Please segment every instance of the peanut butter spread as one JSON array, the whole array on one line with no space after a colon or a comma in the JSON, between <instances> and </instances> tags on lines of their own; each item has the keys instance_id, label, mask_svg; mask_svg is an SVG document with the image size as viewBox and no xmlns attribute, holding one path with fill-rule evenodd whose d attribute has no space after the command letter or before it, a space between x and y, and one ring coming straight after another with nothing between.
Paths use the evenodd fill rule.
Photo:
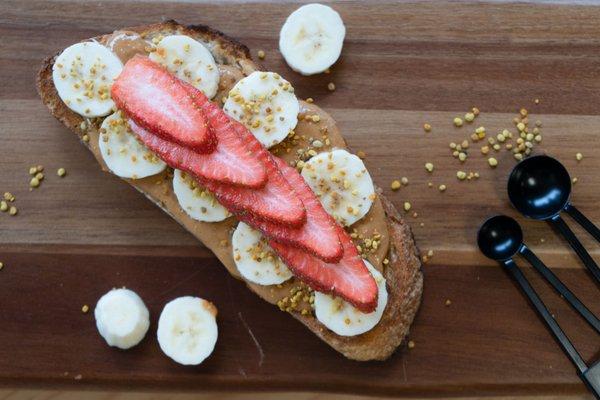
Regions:
<instances>
[{"instance_id":1,"label":"peanut butter spread","mask_svg":"<svg viewBox=\"0 0 600 400\"><path fill-rule=\"evenodd\" d=\"M231 274L241 279L233 258L231 242L231 235L237 224L235 217L231 217L221 222L210 223L193 220L180 207L172 189L173 171L169 168L163 173L142 179L124 179L151 199L195 236L218 257ZM318 106L301 101L299 120L294 132L280 144L271 149L272 153L299 169L306 160L316 153L328 151L334 148L347 148L346 142L341 135L334 119ZM362 255L371 262L376 269L383 271L389 248L389 233L381 200L377 197L367 215L347 229ZM264 286L247 282L248 286L259 295L283 310L308 315L312 313L311 303L315 300L312 291L297 279L293 278L280 285ZM124 63L136 54L147 54L151 49L149 38L142 38L135 32L117 31L104 39L103 43L111 48ZM237 66L219 64L220 80L218 91L213 100L220 105L238 80L245 76ZM85 121L86 126L82 128L89 136L88 146L104 170L108 171L98 147L100 118ZM317 114L320 118L311 118Z\"/></svg>"},{"instance_id":2,"label":"peanut butter spread","mask_svg":"<svg viewBox=\"0 0 600 400\"><path fill-rule=\"evenodd\" d=\"M115 31L106 41L106 46L113 51L121 61L124 64L136 54L147 54L149 49L149 45L138 33L130 31Z\"/></svg>"}]
</instances>

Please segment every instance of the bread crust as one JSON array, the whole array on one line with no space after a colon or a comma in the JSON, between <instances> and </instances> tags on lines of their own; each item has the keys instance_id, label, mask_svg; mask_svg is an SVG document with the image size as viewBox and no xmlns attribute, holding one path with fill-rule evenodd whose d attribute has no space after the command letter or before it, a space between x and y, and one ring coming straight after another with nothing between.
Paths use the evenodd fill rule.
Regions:
<instances>
[{"instance_id":1,"label":"bread crust","mask_svg":"<svg viewBox=\"0 0 600 400\"><path fill-rule=\"evenodd\" d=\"M292 316L298 320L325 342L348 358L359 361L378 360L385 360L394 352L406 337L420 305L423 287L423 277L419 254L410 229L391 202L378 190L389 230L390 244L388 257L389 261L384 273L387 282L388 296L388 304L379 324L370 331L360 335L351 337L340 336L329 330L312 316L305 316L298 312L290 312ZM203 42L207 45L218 63L238 67L245 76L259 68L252 59L248 48L218 31L204 25L183 26L172 20L160 23L124 29L136 32L143 36L151 34L185 34ZM44 60L37 77L37 90L42 100L54 117L78 135L84 145L94 152L91 142L83 140L83 136L98 128L99 120L87 120L72 111L63 103L55 89L52 77L52 67L57 54ZM166 206L166 199L155 193L151 194L139 189L146 196L201 240L199 236L193 231ZM235 278L242 279L225 260L220 259ZM269 302L273 301L258 293L254 286L248 283L249 288ZM106 39L106 35L93 39L101 41Z\"/></svg>"}]
</instances>

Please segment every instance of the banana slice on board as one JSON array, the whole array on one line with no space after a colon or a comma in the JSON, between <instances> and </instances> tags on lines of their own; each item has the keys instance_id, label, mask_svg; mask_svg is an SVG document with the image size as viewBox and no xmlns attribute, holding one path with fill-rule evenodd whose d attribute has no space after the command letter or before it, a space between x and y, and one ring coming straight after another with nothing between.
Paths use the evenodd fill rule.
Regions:
<instances>
[{"instance_id":1,"label":"banana slice on board","mask_svg":"<svg viewBox=\"0 0 600 400\"><path fill-rule=\"evenodd\" d=\"M299 8L288 17L280 32L279 45L280 50L288 65L294 70L304 75L311 75L323 72L333 65L340 56L345 36L345 27L339 14L330 7L320 4L308 4Z\"/></svg>"},{"instance_id":2,"label":"banana slice on board","mask_svg":"<svg viewBox=\"0 0 600 400\"><path fill-rule=\"evenodd\" d=\"M126 119L119 110L104 119L100 128L99 143L99 149L104 161L111 172L120 177L127 178L139 179L157 174L161 172L166 168L166 164L153 153L144 146L130 130Z\"/></svg>"},{"instance_id":3,"label":"banana slice on board","mask_svg":"<svg viewBox=\"0 0 600 400\"><path fill-rule=\"evenodd\" d=\"M53 82L60 98L73 111L85 117L91 118L108 115L115 105L110 96L110 91L114 80L121 72L123 65L119 58L106 47L96 42L81 42L73 45L65 49L56 59L53 65Z\"/></svg>"},{"instance_id":4,"label":"banana slice on board","mask_svg":"<svg viewBox=\"0 0 600 400\"><path fill-rule=\"evenodd\" d=\"M185 172L176 169L174 172L173 183L173 190L178 200L180 207L192 218L199 221L208 222L216 222L221 221L231 216L228 210L220 204L212 194L202 187Z\"/></svg>"},{"instance_id":5,"label":"banana slice on board","mask_svg":"<svg viewBox=\"0 0 600 400\"><path fill-rule=\"evenodd\" d=\"M298 124L299 103L291 85L277 73L256 71L239 81L230 92L223 108L228 115L245 125L264 146L268 148L283 141Z\"/></svg>"},{"instance_id":6,"label":"banana slice on board","mask_svg":"<svg viewBox=\"0 0 600 400\"><path fill-rule=\"evenodd\" d=\"M363 313L350 304L340 298L319 292L315 292L315 299L314 301L316 318L329 329L341 336L355 336L367 332L377 325L380 321L387 304L388 296L385 278L369 262L365 260L365 264L373 276L378 286L378 303L375 311L368 313Z\"/></svg>"},{"instance_id":7,"label":"banana slice on board","mask_svg":"<svg viewBox=\"0 0 600 400\"><path fill-rule=\"evenodd\" d=\"M197 365L201 363L213 352L218 336L218 330L216 321L217 309L211 302L197 297L186 296L175 299L166 304L159 317L157 336L160 347L165 354L178 363L185 365Z\"/></svg>"},{"instance_id":8,"label":"banana slice on board","mask_svg":"<svg viewBox=\"0 0 600 400\"><path fill-rule=\"evenodd\" d=\"M335 149L329 152L320 153L306 161L302 170L301 174L310 187L319 198L325 209L337 220L345 226L350 226L365 216L370 209L376 197L373 181L362 160L357 156L342 149Z\"/></svg>"},{"instance_id":9,"label":"banana slice on board","mask_svg":"<svg viewBox=\"0 0 600 400\"><path fill-rule=\"evenodd\" d=\"M172 35L164 37L157 45L155 49L150 54L150 59L164 66L182 80L187 82L203 92L207 97L212 98L217 92L220 76L217 65L210 51L201 43L188 36L182 35Z\"/></svg>"},{"instance_id":10,"label":"banana slice on board","mask_svg":"<svg viewBox=\"0 0 600 400\"><path fill-rule=\"evenodd\" d=\"M101 336L105 339L109 346L113 346L122 349L128 349L138 344L144 337L149 327L149 312L142 300L136 293L128 289L120 288L122 289L113 289L101 297L97 304L94 312L96 321L97 328Z\"/></svg>"},{"instance_id":11,"label":"banana slice on board","mask_svg":"<svg viewBox=\"0 0 600 400\"><path fill-rule=\"evenodd\" d=\"M263 285L272 285L279 284L284 282L292 277L292 273L271 248L262 234L245 223L240 222L232 235L232 247L234 260L238 270L243 277L251 282Z\"/></svg>"}]
</instances>

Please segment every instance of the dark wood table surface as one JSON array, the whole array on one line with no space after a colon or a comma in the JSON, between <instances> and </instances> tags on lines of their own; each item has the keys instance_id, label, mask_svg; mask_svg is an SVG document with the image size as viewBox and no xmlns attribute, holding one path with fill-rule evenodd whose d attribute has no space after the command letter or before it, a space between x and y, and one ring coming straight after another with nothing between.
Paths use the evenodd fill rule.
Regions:
<instances>
[{"instance_id":1,"label":"dark wood table surface","mask_svg":"<svg viewBox=\"0 0 600 400\"><path fill-rule=\"evenodd\" d=\"M599 221L600 155L600 7L586 5L461 2L342 2L333 4L347 23L347 37L342 57L329 74L303 78L289 70L277 49L278 32L286 16L299 5L291 2L228 3L163 1L72 1L4 0L0 1L0 190L15 193L18 216L0 215L0 353L0 386L193 390L310 390L423 396L480 395L585 394L572 367L521 294L500 267L482 257L475 247L475 232L483 218L500 211L514 216L505 192L505 179L515 161L507 151L497 152L498 168L491 169L475 147L464 166L450 156L449 141L461 141L481 124L494 134L513 126L512 120L522 106L532 114L530 120L542 120L543 141L535 150L559 157L579 181L574 187L573 200L592 220ZM300 97L312 97L336 118L352 149L367 152L366 162L374 178L398 206L409 200L418 216L407 215L421 251L435 251L425 268L424 301L411 332L414 349L402 348L387 362L356 363L344 359L287 315L262 302L227 274L216 259L171 219L114 176L101 172L90 154L48 112L37 97L33 80L43 58L77 41L127 26L151 23L171 18L187 24L207 24L247 44L255 55L260 48L266 52L264 68L279 72L293 83ZM220 338L212 357L196 369L177 365L160 353L154 333L159 312L166 301L181 295L198 295L214 301L219 309ZM92 313L82 314L82 304L93 306L101 294L118 285L132 288L142 296L151 310L151 331L139 347L124 352L107 347L96 331ZM594 312L600 313L599 292L576 257L548 225L520 218L527 242ZM529 267L524 270L588 362L600 356L600 339ZM40 189L29 191L28 167L43 164L48 174ZM481 111L475 125L454 128L451 120L476 105ZM480 171L479 181L458 182L456 170ZM389 190L390 181L407 176L411 183L395 193ZM595 258L600 261L598 245L576 228ZM69 175L61 180L54 174L58 167L65 167ZM429 160L437 168L430 176L422 166ZM430 134L422 132L425 121L434 127ZM435 188L442 183L449 188L442 194ZM336 91L327 91L328 82L335 82ZM580 163L574 159L578 151L585 156Z\"/></svg>"}]
</instances>

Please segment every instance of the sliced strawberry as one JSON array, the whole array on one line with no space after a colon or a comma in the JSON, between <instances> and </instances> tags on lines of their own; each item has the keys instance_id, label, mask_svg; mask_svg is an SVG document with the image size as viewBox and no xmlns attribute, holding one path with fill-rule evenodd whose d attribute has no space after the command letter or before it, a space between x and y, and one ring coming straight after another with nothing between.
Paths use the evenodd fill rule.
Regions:
<instances>
[{"instance_id":1,"label":"sliced strawberry","mask_svg":"<svg viewBox=\"0 0 600 400\"><path fill-rule=\"evenodd\" d=\"M257 219L277 224L299 227L306 222L306 211L304 206L293 188L282 175L274 161L273 157L246 127L229 117L218 106L211 102L203 93L192 86L186 84L187 91L193 98L197 106L201 108L208 121L211 128L217 133L220 141L221 132L226 131L237 134L254 158L261 161L265 166L268 179L266 185L259 190L254 190L220 184L216 182L201 182L207 189L214 193L218 200L233 213L240 215L248 215Z\"/></svg>"},{"instance_id":2,"label":"sliced strawberry","mask_svg":"<svg viewBox=\"0 0 600 400\"><path fill-rule=\"evenodd\" d=\"M268 159L266 168L268 179L266 185L259 189L232 186L211 181L199 181L202 185L215 195L219 202L238 217L251 217L277 225L299 227L306 223L306 211L304 206L293 189L283 177L272 160Z\"/></svg>"},{"instance_id":3,"label":"sliced strawberry","mask_svg":"<svg viewBox=\"0 0 600 400\"><path fill-rule=\"evenodd\" d=\"M111 90L112 98L119 109L125 112L139 126L159 136L199 152L209 153L214 150L216 143L215 134L209 129L206 118L194 103L185 89L181 81L161 66L142 56L138 55L129 60L114 83Z\"/></svg>"},{"instance_id":4,"label":"sliced strawberry","mask_svg":"<svg viewBox=\"0 0 600 400\"><path fill-rule=\"evenodd\" d=\"M209 154L199 154L190 149L164 139L138 126L133 120L129 120L130 128L149 149L155 153L170 166L190 173L205 180L212 180L228 184L240 185L255 188L263 187L267 181L266 169L262 162L251 155L241 141L238 135L230 130L219 132L219 141L215 150Z\"/></svg>"},{"instance_id":5,"label":"sliced strawberry","mask_svg":"<svg viewBox=\"0 0 600 400\"><path fill-rule=\"evenodd\" d=\"M306 210L292 188L283 177L270 157L265 160L264 169L266 180L260 188L238 186L223 182L224 172L235 168L235 172L245 171L246 165L242 160L224 157L220 159L220 147L224 144L220 141L215 152L205 155L199 154L163 139L137 126L131 119L129 123L132 130L149 149L157 153L161 159L171 167L184 170L194 175L201 185L213 193L222 205L233 213L240 215L252 215L262 220L292 226L300 226L306 222ZM234 130L230 128L230 133L239 139ZM256 163L260 158L253 157ZM221 178L218 182L214 177ZM195 173L200 171L203 175Z\"/></svg>"},{"instance_id":6,"label":"sliced strawberry","mask_svg":"<svg viewBox=\"0 0 600 400\"><path fill-rule=\"evenodd\" d=\"M279 242L300 248L327 262L336 262L340 260L343 254L343 250L337 234L336 222L324 209L316 196L298 172L293 168L289 166L281 159L274 157L277 166L287 181L295 190L306 209L307 216L306 223L300 227L296 228L279 225L265 221L248 214L238 215L239 219L259 230L266 236Z\"/></svg>"},{"instance_id":7,"label":"sliced strawberry","mask_svg":"<svg viewBox=\"0 0 600 400\"><path fill-rule=\"evenodd\" d=\"M378 287L373 277L365 265L349 235L345 232L341 226L336 225L339 237L342 244L344 253L342 259L337 263L327 263L312 255L300 249L271 240L269 244L278 254L295 276L315 290L339 296L363 312L373 312L377 306L378 296Z\"/></svg>"}]
</instances>

